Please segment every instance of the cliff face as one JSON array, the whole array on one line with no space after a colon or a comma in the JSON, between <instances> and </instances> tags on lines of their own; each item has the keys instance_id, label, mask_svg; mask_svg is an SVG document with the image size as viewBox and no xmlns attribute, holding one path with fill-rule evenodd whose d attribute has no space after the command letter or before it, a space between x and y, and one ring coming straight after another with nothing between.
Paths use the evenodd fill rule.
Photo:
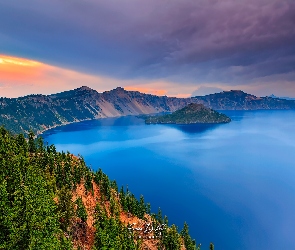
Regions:
<instances>
[{"instance_id":1,"label":"cliff face","mask_svg":"<svg viewBox=\"0 0 295 250\"><path fill-rule=\"evenodd\" d=\"M241 91L230 91L204 96L200 96L189 98L179 98L146 94L135 91L127 91L119 87L113 90L100 93L90 88L84 86L80 88L51 95L33 95L17 98L0 98L0 123L15 133L26 132L32 129L35 133L39 133L48 128L64 124L86 120L127 115L148 114L162 112L172 112L184 107L190 103L200 103L210 108L220 110L244 110L267 109L295 109L295 101L291 101L266 97L258 97L247 94Z\"/></svg>"},{"instance_id":2,"label":"cliff face","mask_svg":"<svg viewBox=\"0 0 295 250\"><path fill-rule=\"evenodd\" d=\"M100 93L87 87L82 87L77 89L51 95L33 95L17 98L0 98L0 124L11 130L12 132L17 133L26 132L32 129L35 133L39 133L48 128L64 124L86 120L110 117L115 117L125 115L133 115L155 113L165 111L173 111L188 104L191 99L184 99L164 97L149 95L131 91L126 91L122 88L117 88L113 90Z\"/></svg>"},{"instance_id":3,"label":"cliff face","mask_svg":"<svg viewBox=\"0 0 295 250\"><path fill-rule=\"evenodd\" d=\"M276 110L291 109L295 109L295 101L281 99L268 97L257 97L239 90L232 90L230 91L225 91L220 93L212 94L204 96L197 96L193 98L196 102L198 102L203 104L207 107L217 110L256 110L271 109Z\"/></svg>"}]
</instances>

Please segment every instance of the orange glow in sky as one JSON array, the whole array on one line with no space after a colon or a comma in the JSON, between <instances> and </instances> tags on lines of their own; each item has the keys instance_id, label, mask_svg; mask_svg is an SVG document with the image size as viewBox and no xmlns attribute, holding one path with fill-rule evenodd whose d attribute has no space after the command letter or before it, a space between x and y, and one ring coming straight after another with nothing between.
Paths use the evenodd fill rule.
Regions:
<instances>
[{"instance_id":1,"label":"orange glow in sky","mask_svg":"<svg viewBox=\"0 0 295 250\"><path fill-rule=\"evenodd\" d=\"M5 97L17 97L32 94L50 94L77 88L86 85L99 91L108 90L117 87L118 82L110 78L99 76L86 74L67 69L54 66L32 60L4 55L0 55L0 96Z\"/></svg>"},{"instance_id":2,"label":"orange glow in sky","mask_svg":"<svg viewBox=\"0 0 295 250\"><path fill-rule=\"evenodd\" d=\"M145 93L155 95L163 96L167 94L167 90L161 89L155 89L142 87L132 86L128 86L124 87L125 90L132 91L138 91L142 93Z\"/></svg>"},{"instance_id":3,"label":"orange glow in sky","mask_svg":"<svg viewBox=\"0 0 295 250\"><path fill-rule=\"evenodd\" d=\"M27 80L25 79L38 77L39 73L43 66L43 64L35 61L20 58L7 56L3 55L0 55L0 68L1 82L18 82L25 81Z\"/></svg>"},{"instance_id":4,"label":"orange glow in sky","mask_svg":"<svg viewBox=\"0 0 295 250\"><path fill-rule=\"evenodd\" d=\"M139 92L162 96L165 95L172 96L185 97L190 96L189 91L185 93L181 94L178 87L168 82L160 81L123 80L97 75L91 75L71 70L50 65L33 60L16 57L5 55L0 55L0 96L5 97L17 97L32 94L50 94L68 90L80 87L84 85L88 86L100 92L113 89L119 86L123 87L127 90L139 91ZM171 86L174 86L172 90Z\"/></svg>"},{"instance_id":5,"label":"orange glow in sky","mask_svg":"<svg viewBox=\"0 0 295 250\"><path fill-rule=\"evenodd\" d=\"M27 67L31 67L39 65L43 64L36 61L20 58L8 56L2 55L0 55L0 64L5 65L18 65Z\"/></svg>"},{"instance_id":6,"label":"orange glow in sky","mask_svg":"<svg viewBox=\"0 0 295 250\"><path fill-rule=\"evenodd\" d=\"M194 84L182 86L179 84L163 80L155 80L151 81L134 79L132 80L124 80L98 75L92 75L79 72L64 68L57 67L33 60L5 55L0 55L0 97L17 97L32 94L50 94L69 90L83 86L87 86L101 92L113 89L119 86L131 91L138 91L144 93L161 96L190 97L192 92L198 88Z\"/></svg>"}]
</instances>

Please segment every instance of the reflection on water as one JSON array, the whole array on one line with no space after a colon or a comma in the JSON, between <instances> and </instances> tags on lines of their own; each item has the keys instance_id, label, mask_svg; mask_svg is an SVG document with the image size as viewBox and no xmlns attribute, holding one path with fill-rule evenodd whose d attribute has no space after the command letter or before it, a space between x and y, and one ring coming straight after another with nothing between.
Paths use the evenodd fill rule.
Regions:
<instances>
[{"instance_id":1,"label":"reflection on water","mask_svg":"<svg viewBox=\"0 0 295 250\"><path fill-rule=\"evenodd\" d=\"M215 130L213 129L219 128L217 127L223 124L182 124L180 125L176 124L172 125L172 124L170 125L166 125L164 126L168 126L172 128L177 129L185 133L192 134L199 133L203 133L210 130Z\"/></svg>"}]
</instances>

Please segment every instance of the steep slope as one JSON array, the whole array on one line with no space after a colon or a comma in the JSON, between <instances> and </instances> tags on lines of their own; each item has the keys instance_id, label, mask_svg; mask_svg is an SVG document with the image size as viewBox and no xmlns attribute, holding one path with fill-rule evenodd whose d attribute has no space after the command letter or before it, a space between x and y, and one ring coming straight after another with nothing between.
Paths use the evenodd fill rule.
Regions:
<instances>
[{"instance_id":1,"label":"steep slope","mask_svg":"<svg viewBox=\"0 0 295 250\"><path fill-rule=\"evenodd\" d=\"M185 107L172 113L173 114L168 114L160 116L156 116L148 117L145 121L146 124L183 124L206 123L227 123L231 121L231 119L225 115L206 107L202 104L191 103Z\"/></svg>"},{"instance_id":2,"label":"steep slope","mask_svg":"<svg viewBox=\"0 0 295 250\"><path fill-rule=\"evenodd\" d=\"M161 112L172 112L182 108L191 103L199 103L209 108L217 110L244 110L267 109L295 109L295 101L288 100L276 99L269 97L258 97L239 91L227 91L211 95L188 98L179 98L146 94L135 91L127 91L119 87L113 90L100 93L88 87L84 86L80 88L51 95L33 95L17 98L0 98L0 125L3 125L14 133L27 132L32 129L37 134L47 129L59 125L92 119L128 115L149 114Z\"/></svg>"},{"instance_id":3,"label":"steep slope","mask_svg":"<svg viewBox=\"0 0 295 250\"><path fill-rule=\"evenodd\" d=\"M107 91L102 94L85 86L77 89L51 95L33 95L17 98L0 98L0 125L3 125L14 133L27 132L32 129L37 134L49 128L56 126L85 120L109 117L115 117L125 115L132 115L162 112L163 111L173 111L188 104L188 99L171 98L164 96L162 97L144 94L132 91L127 91L122 88L117 88L111 91Z\"/></svg>"},{"instance_id":4,"label":"steep slope","mask_svg":"<svg viewBox=\"0 0 295 250\"><path fill-rule=\"evenodd\" d=\"M280 99L276 99L269 97L257 97L239 90L232 90L230 91L225 91L220 93L212 94L204 96L197 96L193 98L195 102L202 103L207 107L211 108L215 110L258 110L271 109L275 110L290 109L295 109L295 101Z\"/></svg>"},{"instance_id":5,"label":"steep slope","mask_svg":"<svg viewBox=\"0 0 295 250\"><path fill-rule=\"evenodd\" d=\"M174 250L195 250L199 249L189 235L187 226L179 233L174 225L168 227L168 218L162 218L162 213L154 214L150 213L150 205L145 202L143 196L138 200L129 190L125 191L123 187L119 191L116 182L110 180L101 170L94 172L88 168L82 158L76 157L69 153L57 152L54 145L44 146L41 136L35 141L32 132L27 142L22 134L14 136L0 126L0 249L13 250L33 249L31 250L48 249L52 250L93 249L140 250L146 249L155 250L159 249Z\"/></svg>"}]
</instances>

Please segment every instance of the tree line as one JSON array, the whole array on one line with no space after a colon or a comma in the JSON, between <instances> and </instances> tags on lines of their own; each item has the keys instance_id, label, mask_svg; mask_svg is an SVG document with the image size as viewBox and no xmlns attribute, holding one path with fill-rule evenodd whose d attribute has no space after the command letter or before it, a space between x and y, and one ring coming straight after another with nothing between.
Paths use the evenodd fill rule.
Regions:
<instances>
[{"instance_id":1,"label":"tree line","mask_svg":"<svg viewBox=\"0 0 295 250\"><path fill-rule=\"evenodd\" d=\"M31 249L65 249L79 249L79 245L75 244L78 238L86 231L88 214L85 206L80 196L73 200L73 193L78 185L84 184L86 192L94 192L93 187L94 183L99 187L100 199L97 203L94 213L94 241L91 249L119 249L142 249L142 239L136 238L136 233L132 232L120 221L120 213L130 214L144 220L149 213L155 225L167 224L167 226L159 239L158 249L177 250L183 245L189 250L201 249L189 235L188 225L185 223L180 233L175 225L169 226L167 217L163 217L160 209L157 214L151 213L151 205L145 202L142 195L138 200L128 189L118 188L116 181L111 181L101 169L95 172L86 166L84 159L80 156L76 157L69 152L58 152L54 145L46 145L41 136L36 139L32 131L26 137L22 134L14 135L0 126L0 249L16 250ZM209 249L214 248L213 243Z\"/></svg>"}]
</instances>

